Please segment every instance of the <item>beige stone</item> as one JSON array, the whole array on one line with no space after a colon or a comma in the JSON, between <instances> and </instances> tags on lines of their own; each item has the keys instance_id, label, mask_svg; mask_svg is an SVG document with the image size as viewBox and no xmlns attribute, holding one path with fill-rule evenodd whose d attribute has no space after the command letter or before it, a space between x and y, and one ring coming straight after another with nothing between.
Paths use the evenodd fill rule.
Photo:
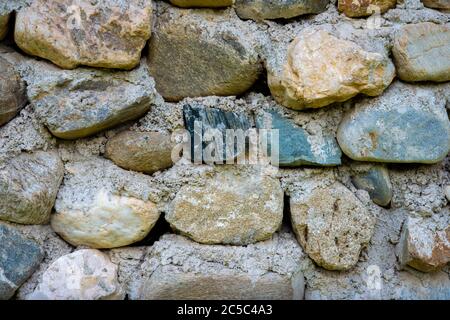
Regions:
<instances>
[{"instance_id":1,"label":"beige stone","mask_svg":"<svg viewBox=\"0 0 450 320\"><path fill-rule=\"evenodd\" d=\"M8 24L10 16L11 15L7 14L5 15L0 15L0 40L3 40L5 37L8 31Z\"/></svg>"},{"instance_id":2,"label":"beige stone","mask_svg":"<svg viewBox=\"0 0 450 320\"><path fill-rule=\"evenodd\" d=\"M173 202L169 211L166 215L166 219L174 229L198 242L208 244L230 244L243 245L268 239L281 225L283 214L283 193L278 180L260 173L254 173L250 175L224 171L207 180L203 185L187 185L181 188Z\"/></svg>"},{"instance_id":3,"label":"beige stone","mask_svg":"<svg viewBox=\"0 0 450 320\"><path fill-rule=\"evenodd\" d=\"M350 270L358 261L361 249L368 244L374 231L375 221L367 209L354 194L339 182L335 182L328 186L320 186L306 185L304 191L291 197L291 216L293 228L301 245L310 258L325 269L334 270Z\"/></svg>"},{"instance_id":4,"label":"beige stone","mask_svg":"<svg viewBox=\"0 0 450 320\"><path fill-rule=\"evenodd\" d=\"M225 7L233 5L234 1L235 0L170 0L171 3L177 6L182 7L205 7L214 8Z\"/></svg>"},{"instance_id":5,"label":"beige stone","mask_svg":"<svg viewBox=\"0 0 450 320\"><path fill-rule=\"evenodd\" d=\"M434 217L427 218L417 217L408 217L404 223L399 243L397 247L397 255L402 266L408 265L418 270L425 272L429 272L436 271L440 269L450 262L450 222L448 213L444 213L444 217L439 220Z\"/></svg>"},{"instance_id":6,"label":"beige stone","mask_svg":"<svg viewBox=\"0 0 450 320\"><path fill-rule=\"evenodd\" d=\"M122 168L151 174L157 171L171 167L173 164L171 157L172 150L174 145L171 140L171 135L157 132L143 132L125 131L110 139L106 146L106 151L105 155L115 163Z\"/></svg>"},{"instance_id":7,"label":"beige stone","mask_svg":"<svg viewBox=\"0 0 450 320\"><path fill-rule=\"evenodd\" d=\"M379 14L384 13L388 10L396 6L397 0L338 0L338 7L339 11L344 13L347 17L362 17L369 16L373 14Z\"/></svg>"},{"instance_id":8,"label":"beige stone","mask_svg":"<svg viewBox=\"0 0 450 320\"><path fill-rule=\"evenodd\" d=\"M439 25L432 23L427 22L423 23L402 26L395 35L393 51L394 60L397 70L398 75L401 80L413 82L418 81L429 81L442 82L450 80L450 25Z\"/></svg>"},{"instance_id":9,"label":"beige stone","mask_svg":"<svg viewBox=\"0 0 450 320\"><path fill-rule=\"evenodd\" d=\"M325 31L308 29L300 34L291 44L288 49L287 59L280 74L274 71L268 73L268 83L273 96L280 104L293 109L318 108L326 106L334 102L343 102L361 93L371 96L380 95L392 81L395 75L394 67L389 58L377 53L367 52L353 42L339 39Z\"/></svg>"},{"instance_id":10,"label":"beige stone","mask_svg":"<svg viewBox=\"0 0 450 320\"><path fill-rule=\"evenodd\" d=\"M424 6L436 9L441 9L450 10L450 1L448 0L422 0L422 2L424 5Z\"/></svg>"},{"instance_id":11,"label":"beige stone","mask_svg":"<svg viewBox=\"0 0 450 320\"><path fill-rule=\"evenodd\" d=\"M34 292L29 295L26 299L35 300L122 300L125 296L124 292L118 280L117 271L117 266L110 261L107 255L97 250L88 249L80 250L61 257L51 264L49 268L45 271L40 282Z\"/></svg>"},{"instance_id":12,"label":"beige stone","mask_svg":"<svg viewBox=\"0 0 450 320\"><path fill-rule=\"evenodd\" d=\"M62 68L72 69L80 65L108 68L130 69L139 64L141 52L151 34L151 21L152 11L151 0L102 0L93 2L88 0L35 0L30 7L23 8L16 14L15 41L20 48L28 54L40 57L51 61Z\"/></svg>"}]
</instances>

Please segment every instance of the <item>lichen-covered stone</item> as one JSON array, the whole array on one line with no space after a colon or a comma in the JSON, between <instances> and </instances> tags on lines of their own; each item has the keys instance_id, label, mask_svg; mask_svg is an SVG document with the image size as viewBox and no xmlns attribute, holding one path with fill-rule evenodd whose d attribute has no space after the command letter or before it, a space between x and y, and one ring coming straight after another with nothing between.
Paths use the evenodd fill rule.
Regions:
<instances>
[{"instance_id":1,"label":"lichen-covered stone","mask_svg":"<svg viewBox=\"0 0 450 320\"><path fill-rule=\"evenodd\" d=\"M153 80L148 73L147 67L144 61L138 68L131 71L119 71L97 70L85 68L79 68L75 70L62 70L42 62L40 63L32 63L33 72L29 73L26 78L28 85L28 96L40 119L56 137L64 139L76 139L86 137L127 121L138 118L147 112L157 97Z\"/></svg>"},{"instance_id":2,"label":"lichen-covered stone","mask_svg":"<svg viewBox=\"0 0 450 320\"><path fill-rule=\"evenodd\" d=\"M446 0L421 0L421 1L424 5L424 6L436 9L444 9L449 10L450 8L450 1Z\"/></svg>"},{"instance_id":3,"label":"lichen-covered stone","mask_svg":"<svg viewBox=\"0 0 450 320\"><path fill-rule=\"evenodd\" d=\"M322 267L331 270L349 270L357 263L362 248L368 244L373 233L375 221L365 206L354 194L339 182L335 182L327 187L305 181L305 188L291 197L290 205L292 225L298 240L309 257Z\"/></svg>"},{"instance_id":4,"label":"lichen-covered stone","mask_svg":"<svg viewBox=\"0 0 450 320\"><path fill-rule=\"evenodd\" d=\"M6 300L11 298L15 292L33 273L38 267L44 256L40 246L34 241L26 238L12 227L4 224L0 224L0 300Z\"/></svg>"},{"instance_id":5,"label":"lichen-covered stone","mask_svg":"<svg viewBox=\"0 0 450 320\"><path fill-rule=\"evenodd\" d=\"M326 106L332 103L345 101L361 93L371 96L380 95L392 81L395 75L395 69L389 58L378 53L368 52L353 42L340 39L323 30L308 29L301 32L289 46L287 54L287 59L280 74L274 73L269 70L268 75L268 83L272 94L279 103L287 107L294 109L317 108Z\"/></svg>"},{"instance_id":6,"label":"lichen-covered stone","mask_svg":"<svg viewBox=\"0 0 450 320\"><path fill-rule=\"evenodd\" d=\"M97 250L89 249L82 249L61 257L51 264L49 268L45 271L40 282L34 292L27 297L27 299L34 300L121 300L126 296L118 280L117 273L117 266L110 261L107 255Z\"/></svg>"},{"instance_id":7,"label":"lichen-covered stone","mask_svg":"<svg viewBox=\"0 0 450 320\"><path fill-rule=\"evenodd\" d=\"M13 66L4 59L0 57L0 126L1 126L11 120L25 105L27 101L25 90L26 87L19 74L15 70Z\"/></svg>"},{"instance_id":8,"label":"lichen-covered stone","mask_svg":"<svg viewBox=\"0 0 450 320\"><path fill-rule=\"evenodd\" d=\"M151 174L155 172L169 168L173 165L171 155L174 144L171 140L170 134L156 132L147 132L123 131L109 140L106 146L106 151L105 155L117 165L125 169Z\"/></svg>"},{"instance_id":9,"label":"lichen-covered stone","mask_svg":"<svg viewBox=\"0 0 450 320\"><path fill-rule=\"evenodd\" d=\"M381 206L387 206L391 202L392 198L392 186L390 181L388 169L381 165L373 165L365 169L357 170L353 176L352 174L352 182L356 188L364 190L368 192L373 202Z\"/></svg>"},{"instance_id":10,"label":"lichen-covered stone","mask_svg":"<svg viewBox=\"0 0 450 320\"><path fill-rule=\"evenodd\" d=\"M62 187L59 192L55 206L56 213L51 216L51 227L65 240L75 246L84 245L94 248L114 248L128 245L141 240L146 237L157 221L160 214L155 204L147 199L144 194L130 194L125 191L131 186L125 179L134 179L138 183L143 183L139 179L145 180L141 175L130 173L113 165L108 161L96 160L72 164L66 167L67 173Z\"/></svg>"},{"instance_id":11,"label":"lichen-covered stone","mask_svg":"<svg viewBox=\"0 0 450 320\"><path fill-rule=\"evenodd\" d=\"M339 126L337 137L340 147L346 155L355 160L362 161L390 162L399 163L436 163L445 158L450 149L450 124L445 107L445 100L440 94L426 87L414 86L397 82L381 97L356 103L355 108L346 115Z\"/></svg>"},{"instance_id":12,"label":"lichen-covered stone","mask_svg":"<svg viewBox=\"0 0 450 320\"><path fill-rule=\"evenodd\" d=\"M408 217L404 223L401 236L397 248L397 255L402 266L408 265L418 270L425 272L429 272L438 270L450 262L450 221L448 213L444 212L441 216L437 215L429 218L415 217Z\"/></svg>"},{"instance_id":13,"label":"lichen-covered stone","mask_svg":"<svg viewBox=\"0 0 450 320\"><path fill-rule=\"evenodd\" d=\"M427 22L402 26L395 34L393 52L394 60L399 78L405 81L413 82L418 81L432 81L439 82L450 81L450 25L439 25Z\"/></svg>"},{"instance_id":14,"label":"lichen-covered stone","mask_svg":"<svg viewBox=\"0 0 450 320\"><path fill-rule=\"evenodd\" d=\"M180 236L168 234L163 236L151 249L138 273L142 283L138 291L137 297L131 296L131 299L151 300L156 299L182 299L209 300L213 299L226 300L248 299L267 300L279 299L288 300L298 300L303 299L305 285L303 275L300 269L300 262L303 255L301 250L291 233L280 233L274 236L271 240L243 247L198 244Z\"/></svg>"},{"instance_id":15,"label":"lichen-covered stone","mask_svg":"<svg viewBox=\"0 0 450 320\"><path fill-rule=\"evenodd\" d=\"M182 7L189 8L193 7L218 8L225 7L233 5L234 1L235 0L170 0L171 3L177 6Z\"/></svg>"},{"instance_id":16,"label":"lichen-covered stone","mask_svg":"<svg viewBox=\"0 0 450 320\"><path fill-rule=\"evenodd\" d=\"M102 0L98 1L80 0L35 0L31 6L23 8L16 14L15 41L22 50L31 55L37 56L51 61L62 68L72 69L80 65L108 68L133 69L139 63L141 52L151 34L151 19L152 13L151 0Z\"/></svg>"},{"instance_id":17,"label":"lichen-covered stone","mask_svg":"<svg viewBox=\"0 0 450 320\"><path fill-rule=\"evenodd\" d=\"M168 101L177 101L187 97L208 96L212 95L225 96L241 94L251 87L258 77L262 69L261 63L252 43L249 25L232 15L231 11L219 12L212 10L185 10L159 4L162 8L156 23L155 30L149 45L149 65L151 73L155 79L157 91Z\"/></svg>"},{"instance_id":18,"label":"lichen-covered stone","mask_svg":"<svg viewBox=\"0 0 450 320\"><path fill-rule=\"evenodd\" d=\"M257 118L257 128L270 129L278 130L279 142L279 165L283 167L291 167L303 165L333 166L341 164L341 151L334 137L330 136L326 137L319 144L311 138L308 132L301 127L297 125L291 120L284 118L277 112L263 112ZM271 148L271 134L269 133L268 142L269 140L269 151Z\"/></svg>"},{"instance_id":19,"label":"lichen-covered stone","mask_svg":"<svg viewBox=\"0 0 450 320\"><path fill-rule=\"evenodd\" d=\"M24 224L43 224L48 223L51 211L60 185L63 178L64 170L63 163L56 152L37 151L31 154L23 153L5 163L0 165L0 220L4 220Z\"/></svg>"},{"instance_id":20,"label":"lichen-covered stone","mask_svg":"<svg viewBox=\"0 0 450 320\"><path fill-rule=\"evenodd\" d=\"M8 31L8 24L10 16L11 15L7 14L1 15L0 13L0 40L3 40L5 37Z\"/></svg>"},{"instance_id":21,"label":"lichen-covered stone","mask_svg":"<svg viewBox=\"0 0 450 320\"><path fill-rule=\"evenodd\" d=\"M397 0L338 0L338 7L339 11L344 13L347 17L362 17L369 16L373 14L379 14L384 13L388 10L396 6Z\"/></svg>"},{"instance_id":22,"label":"lichen-covered stone","mask_svg":"<svg viewBox=\"0 0 450 320\"><path fill-rule=\"evenodd\" d=\"M250 19L258 21L268 19L292 18L298 16L308 14L319 13L324 11L330 2L329 0L237 0L235 7L236 12L241 19Z\"/></svg>"},{"instance_id":23,"label":"lichen-covered stone","mask_svg":"<svg viewBox=\"0 0 450 320\"><path fill-rule=\"evenodd\" d=\"M283 214L283 193L278 180L259 172L254 172L250 174L228 171L224 171L207 180L203 185L187 185L181 188L166 215L166 219L174 229L200 243L211 244L223 244L244 245L268 239L278 230L281 225Z\"/></svg>"}]
</instances>

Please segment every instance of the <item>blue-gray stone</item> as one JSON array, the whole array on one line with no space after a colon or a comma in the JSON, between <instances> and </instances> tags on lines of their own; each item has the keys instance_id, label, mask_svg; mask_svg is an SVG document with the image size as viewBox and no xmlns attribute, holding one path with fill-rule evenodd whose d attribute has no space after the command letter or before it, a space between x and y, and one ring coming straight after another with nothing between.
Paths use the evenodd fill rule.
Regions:
<instances>
[{"instance_id":1,"label":"blue-gray stone","mask_svg":"<svg viewBox=\"0 0 450 320\"><path fill-rule=\"evenodd\" d=\"M356 188L364 190L368 192L373 202L381 206L387 206L391 202L392 198L392 186L390 180L388 171L384 166L378 165L379 166L374 166L365 171L357 173L351 177L352 181Z\"/></svg>"},{"instance_id":2,"label":"blue-gray stone","mask_svg":"<svg viewBox=\"0 0 450 320\"><path fill-rule=\"evenodd\" d=\"M402 163L438 163L446 157L450 149L450 124L445 107L446 99L438 91L426 86L414 86L398 82L393 85L380 97L365 100L356 104L354 109L346 115L339 126L337 138L342 151L353 160L364 161Z\"/></svg>"},{"instance_id":3,"label":"blue-gray stone","mask_svg":"<svg viewBox=\"0 0 450 320\"><path fill-rule=\"evenodd\" d=\"M0 224L0 299L5 300L11 298L15 292L33 273L38 267L43 258L43 253L38 244L34 241L26 238L12 227L6 225Z\"/></svg>"},{"instance_id":4,"label":"blue-gray stone","mask_svg":"<svg viewBox=\"0 0 450 320\"><path fill-rule=\"evenodd\" d=\"M223 140L223 157L220 157L224 162L228 159L234 159L241 151L235 143L233 146L227 146L226 130L231 129L237 130L241 128L244 132L250 128L250 124L248 118L244 115L212 108L207 108L201 105L186 104L183 107L184 120L186 129L188 130L191 136L191 152L192 160L199 161L203 161L205 150L211 143L215 143L216 150L220 150L218 145L215 141L205 142L205 133L206 133L212 130L218 130L222 136ZM195 128L195 122L202 125L200 128Z\"/></svg>"},{"instance_id":5,"label":"blue-gray stone","mask_svg":"<svg viewBox=\"0 0 450 320\"><path fill-rule=\"evenodd\" d=\"M268 111L257 116L256 123L258 129L277 129L279 136L279 165L289 167L303 165L330 166L340 165L342 153L334 137L330 135L325 135L323 139L319 139L320 143L316 141L303 129L290 120L283 117L278 113L274 111ZM269 153L271 149L271 138L269 133Z\"/></svg>"}]
</instances>

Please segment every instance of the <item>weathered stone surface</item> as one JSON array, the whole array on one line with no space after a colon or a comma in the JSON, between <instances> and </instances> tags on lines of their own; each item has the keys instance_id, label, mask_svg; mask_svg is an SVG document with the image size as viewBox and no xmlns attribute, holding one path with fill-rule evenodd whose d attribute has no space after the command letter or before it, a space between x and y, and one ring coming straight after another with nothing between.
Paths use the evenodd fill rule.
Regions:
<instances>
[{"instance_id":1,"label":"weathered stone surface","mask_svg":"<svg viewBox=\"0 0 450 320\"><path fill-rule=\"evenodd\" d=\"M23 153L0 166L0 219L23 224L43 224L48 223L51 211L60 185L63 178L64 170L63 163L56 152L50 152L38 151L31 154Z\"/></svg>"},{"instance_id":2,"label":"weathered stone surface","mask_svg":"<svg viewBox=\"0 0 450 320\"><path fill-rule=\"evenodd\" d=\"M308 132L301 127L297 125L291 120L285 118L275 111L264 112L259 114L256 121L258 129L273 129L278 130L279 140L279 166L293 167L303 165L333 166L341 164L341 151L334 137L329 136L324 139L318 144L311 138ZM271 148L271 133L268 134L269 148L269 153Z\"/></svg>"},{"instance_id":3,"label":"weathered stone surface","mask_svg":"<svg viewBox=\"0 0 450 320\"><path fill-rule=\"evenodd\" d=\"M30 101L34 106L39 118L56 137L64 139L76 139L85 137L130 120L138 118L147 112L156 98L157 94L154 88L154 80L150 77L145 61L138 68L131 71L111 71L80 68L70 71L62 70L45 63L34 63L34 71L27 76L28 88L28 94Z\"/></svg>"},{"instance_id":4,"label":"weathered stone surface","mask_svg":"<svg viewBox=\"0 0 450 320\"><path fill-rule=\"evenodd\" d=\"M409 217L404 223L399 243L397 247L397 255L402 266L408 265L418 270L425 272L435 271L441 268L450 262L450 221L448 213L444 213L441 217L436 216L429 218L413 217Z\"/></svg>"},{"instance_id":5,"label":"weathered stone surface","mask_svg":"<svg viewBox=\"0 0 450 320\"><path fill-rule=\"evenodd\" d=\"M193 7L203 7L216 8L225 7L233 5L234 1L235 0L170 0L171 3L177 6L182 7L188 8Z\"/></svg>"},{"instance_id":6,"label":"weathered stone surface","mask_svg":"<svg viewBox=\"0 0 450 320\"><path fill-rule=\"evenodd\" d=\"M349 190L338 181L328 186L313 185L305 182L306 188L291 197L291 214L292 224L298 240L310 258L323 268L331 270L347 270L356 265L362 248L368 244L373 233L375 220L361 201Z\"/></svg>"},{"instance_id":7,"label":"weathered stone surface","mask_svg":"<svg viewBox=\"0 0 450 320\"><path fill-rule=\"evenodd\" d=\"M200 163L204 161L210 164L214 162L220 163L224 163L229 160L234 160L237 155L244 153L245 141L243 146L233 142L233 144L227 143L227 130L231 129L236 130L241 130L245 133L250 127L249 119L244 115L233 112L222 111L221 109L207 108L199 104L191 103L183 106L183 114L186 129L189 131L191 139L191 160ZM219 133L222 135L217 137L218 141L214 138L208 139L210 134Z\"/></svg>"},{"instance_id":8,"label":"weathered stone surface","mask_svg":"<svg viewBox=\"0 0 450 320\"><path fill-rule=\"evenodd\" d=\"M155 224L159 217L159 212L154 204L142 195L134 194L129 195L124 190L130 187L126 181L115 182L118 179L133 178L134 176L120 168L114 167L106 161L78 163L66 168L68 172L57 198L55 206L56 213L51 216L51 227L65 240L75 246L84 245L94 248L111 248L125 246L141 240L148 234ZM140 176L136 176L135 180L139 183ZM123 177L117 176L121 174L126 175Z\"/></svg>"},{"instance_id":9,"label":"weathered stone surface","mask_svg":"<svg viewBox=\"0 0 450 320\"><path fill-rule=\"evenodd\" d=\"M437 9L450 9L450 1L446 0L421 0L424 5L424 6Z\"/></svg>"},{"instance_id":10,"label":"weathered stone surface","mask_svg":"<svg viewBox=\"0 0 450 320\"><path fill-rule=\"evenodd\" d=\"M244 247L238 247L214 245L203 245L197 244L183 237L175 235L164 235L159 241L155 243L145 260L139 276L143 281L137 297L130 297L134 299L221 299L265 299L269 300L276 299L303 299L304 289L304 280L300 268L300 263L303 253L291 233L281 233L275 235L273 239Z\"/></svg>"},{"instance_id":11,"label":"weathered stone surface","mask_svg":"<svg viewBox=\"0 0 450 320\"><path fill-rule=\"evenodd\" d=\"M352 182L356 188L364 190L368 192L373 202L381 206L387 206L391 202L392 198L392 186L390 181L388 169L381 165L375 165L369 167L365 170L358 170L352 177Z\"/></svg>"},{"instance_id":12,"label":"weathered stone surface","mask_svg":"<svg viewBox=\"0 0 450 320\"><path fill-rule=\"evenodd\" d=\"M34 241L26 238L12 227L0 223L0 300L5 300L11 298L15 292L33 273L38 267L44 256L42 251L38 244Z\"/></svg>"},{"instance_id":13,"label":"weathered stone surface","mask_svg":"<svg viewBox=\"0 0 450 320\"><path fill-rule=\"evenodd\" d=\"M225 244L244 245L268 239L278 230L281 225L283 214L283 193L278 180L261 173L246 174L242 172L232 172L224 171L209 179L202 185L187 185L181 188L166 215L166 219L174 229L198 242L208 244Z\"/></svg>"},{"instance_id":14,"label":"weathered stone surface","mask_svg":"<svg viewBox=\"0 0 450 320\"><path fill-rule=\"evenodd\" d=\"M25 105L27 101L25 91L26 87L19 74L14 69L12 65L2 58L0 58L0 126L1 126L11 120Z\"/></svg>"},{"instance_id":15,"label":"weathered stone surface","mask_svg":"<svg viewBox=\"0 0 450 320\"><path fill-rule=\"evenodd\" d=\"M345 101L361 93L371 96L380 95L392 81L395 75L395 69L389 58L380 54L365 51L358 45L350 41L340 39L323 30L308 29L301 32L288 48L287 59L280 75L268 71L268 83L272 94L277 101L284 106L294 109L317 108L326 106L332 103Z\"/></svg>"},{"instance_id":16,"label":"weathered stone surface","mask_svg":"<svg viewBox=\"0 0 450 320\"><path fill-rule=\"evenodd\" d=\"M414 86L397 82L381 97L356 103L355 108L345 116L339 127L337 136L339 144L343 152L352 159L360 161L392 162L397 163L436 163L444 159L450 149L450 125L445 106L445 100L436 92L426 87Z\"/></svg>"},{"instance_id":17,"label":"weathered stone surface","mask_svg":"<svg viewBox=\"0 0 450 320\"><path fill-rule=\"evenodd\" d=\"M444 192L446 197L449 202L450 200L450 185L446 186L445 185Z\"/></svg>"},{"instance_id":18,"label":"weathered stone surface","mask_svg":"<svg viewBox=\"0 0 450 320\"><path fill-rule=\"evenodd\" d=\"M15 31L15 42L26 53L47 59L63 68L72 69L80 65L85 65L95 67L129 69L133 68L139 63L141 52L151 34L151 23L152 9L150 0L133 0L129 1L117 0L102 0L93 2L86 0L35 0L31 6L22 9L17 13Z\"/></svg>"},{"instance_id":19,"label":"weathered stone surface","mask_svg":"<svg viewBox=\"0 0 450 320\"><path fill-rule=\"evenodd\" d=\"M155 29L149 45L149 65L152 76L155 78L157 91L167 100L177 101L187 97L208 96L213 95L224 96L241 94L251 87L258 77L262 69L259 58L252 44L249 26L236 17L232 15L231 11L219 12L212 10L184 10L159 4L162 8L156 23Z\"/></svg>"},{"instance_id":20,"label":"weathered stone surface","mask_svg":"<svg viewBox=\"0 0 450 320\"><path fill-rule=\"evenodd\" d=\"M395 34L393 52L394 60L399 78L405 81L429 81L442 82L450 80L450 25L439 25L427 22L423 23L402 26Z\"/></svg>"},{"instance_id":21,"label":"weathered stone surface","mask_svg":"<svg viewBox=\"0 0 450 320\"><path fill-rule=\"evenodd\" d=\"M9 14L4 14L6 15L0 15L0 40L3 40L5 37L8 31L8 24L10 16Z\"/></svg>"},{"instance_id":22,"label":"weathered stone surface","mask_svg":"<svg viewBox=\"0 0 450 320\"><path fill-rule=\"evenodd\" d=\"M236 12L241 19L250 19L258 21L268 19L291 18L302 15L307 14L319 13L324 11L330 2L329 0L254 0L237 0L235 7Z\"/></svg>"},{"instance_id":23,"label":"weathered stone surface","mask_svg":"<svg viewBox=\"0 0 450 320\"><path fill-rule=\"evenodd\" d=\"M171 155L174 144L171 140L171 135L157 132L145 132L123 131L109 140L106 146L106 151L105 155L117 165L125 169L151 174L155 172L169 168L173 165Z\"/></svg>"},{"instance_id":24,"label":"weathered stone surface","mask_svg":"<svg viewBox=\"0 0 450 320\"><path fill-rule=\"evenodd\" d=\"M347 17L362 17L369 16L373 14L379 14L384 13L388 10L396 6L397 0L338 0L338 7L339 11L344 13Z\"/></svg>"},{"instance_id":25,"label":"weathered stone surface","mask_svg":"<svg viewBox=\"0 0 450 320\"><path fill-rule=\"evenodd\" d=\"M45 271L39 284L33 293L26 297L31 300L119 300L123 300L125 295L117 277L117 266L111 262L105 254L97 250L89 249L79 250L59 258Z\"/></svg>"}]
</instances>

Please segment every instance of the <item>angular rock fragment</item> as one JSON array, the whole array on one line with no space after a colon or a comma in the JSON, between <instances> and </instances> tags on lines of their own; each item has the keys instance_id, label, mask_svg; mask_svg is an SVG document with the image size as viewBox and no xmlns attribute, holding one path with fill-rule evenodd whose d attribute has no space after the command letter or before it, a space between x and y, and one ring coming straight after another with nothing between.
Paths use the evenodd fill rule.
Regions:
<instances>
[{"instance_id":1,"label":"angular rock fragment","mask_svg":"<svg viewBox=\"0 0 450 320\"><path fill-rule=\"evenodd\" d=\"M131 69L138 65L142 50L151 34L151 21L152 11L151 0L102 0L98 1L80 0L36 0L28 7L23 8L16 14L15 41L20 48L28 54L40 57L51 61L62 68L72 69L80 65L108 68Z\"/></svg>"},{"instance_id":2,"label":"angular rock fragment","mask_svg":"<svg viewBox=\"0 0 450 320\"><path fill-rule=\"evenodd\" d=\"M4 164L0 165L0 220L4 220L17 223L26 224L43 224L48 223L53 205L64 174L64 167L59 155L55 152L50 152L39 151L29 154L23 153Z\"/></svg>"},{"instance_id":3,"label":"angular rock fragment","mask_svg":"<svg viewBox=\"0 0 450 320\"><path fill-rule=\"evenodd\" d=\"M339 11L344 13L347 17L361 17L370 16L373 14L381 14L396 6L397 0L338 0L338 7Z\"/></svg>"},{"instance_id":4,"label":"angular rock fragment","mask_svg":"<svg viewBox=\"0 0 450 320\"><path fill-rule=\"evenodd\" d=\"M389 174L387 168L381 165L374 165L364 169L359 168L353 175L351 179L356 188L364 190L368 192L373 202L381 206L387 206L391 202L392 198L392 186L390 181Z\"/></svg>"}]
</instances>

